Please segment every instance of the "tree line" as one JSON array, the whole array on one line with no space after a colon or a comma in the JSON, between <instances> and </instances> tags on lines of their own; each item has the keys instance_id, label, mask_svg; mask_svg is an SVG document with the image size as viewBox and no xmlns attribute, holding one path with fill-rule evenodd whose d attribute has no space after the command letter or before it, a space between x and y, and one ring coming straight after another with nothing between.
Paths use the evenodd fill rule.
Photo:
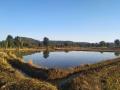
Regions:
<instances>
[{"instance_id":1,"label":"tree line","mask_svg":"<svg viewBox=\"0 0 120 90\"><path fill-rule=\"evenodd\" d=\"M0 47L3 48L22 48L26 47L27 48L42 47L47 47L45 48L52 47L59 47L57 48L62 47L112 47L119 48L120 46L120 40L118 39L117 39L112 43L107 42L103 41L102 41L98 43L85 43L79 42L65 41L52 41L48 39L50 38L45 37L44 36L43 41L38 41L31 39L27 39L27 41L21 37L17 36L16 36L14 39L12 35L8 35L6 39L2 41L0 41Z\"/></svg>"},{"instance_id":2,"label":"tree line","mask_svg":"<svg viewBox=\"0 0 120 90\"><path fill-rule=\"evenodd\" d=\"M119 39L115 39L117 40L114 40L114 42L109 42L101 41L98 43L87 43L82 45L81 43L80 46L83 47L101 47L114 48L119 48L120 46L120 40Z\"/></svg>"},{"instance_id":3,"label":"tree line","mask_svg":"<svg viewBox=\"0 0 120 90\"><path fill-rule=\"evenodd\" d=\"M3 48L16 48L14 47L22 48L23 46L23 44L20 37L16 36L14 39L11 35L8 35L6 39L6 40L1 41L0 43L0 47Z\"/></svg>"},{"instance_id":4,"label":"tree line","mask_svg":"<svg viewBox=\"0 0 120 90\"><path fill-rule=\"evenodd\" d=\"M49 39L46 37L45 36L42 42L29 38L22 37L16 36L14 39L12 35L8 35L5 40L1 41L0 42L0 48L24 48L25 47L29 48L30 47L31 48L45 46L45 47L49 46Z\"/></svg>"}]
</instances>

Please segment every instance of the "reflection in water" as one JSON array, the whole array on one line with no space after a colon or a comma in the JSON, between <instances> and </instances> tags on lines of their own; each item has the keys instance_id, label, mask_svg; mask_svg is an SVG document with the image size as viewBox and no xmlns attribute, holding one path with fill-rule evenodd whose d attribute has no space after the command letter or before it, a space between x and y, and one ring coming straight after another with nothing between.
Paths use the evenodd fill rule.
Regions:
<instances>
[{"instance_id":1,"label":"reflection in water","mask_svg":"<svg viewBox=\"0 0 120 90\"><path fill-rule=\"evenodd\" d=\"M49 52L50 51L46 50L43 52L43 56L46 60L49 56Z\"/></svg>"},{"instance_id":2,"label":"reflection in water","mask_svg":"<svg viewBox=\"0 0 120 90\"><path fill-rule=\"evenodd\" d=\"M102 54L105 52L101 51L99 52Z\"/></svg>"},{"instance_id":3,"label":"reflection in water","mask_svg":"<svg viewBox=\"0 0 120 90\"><path fill-rule=\"evenodd\" d=\"M45 67L50 68L65 68L74 67L84 64L91 64L99 62L105 60L116 58L120 55L120 52L102 52L104 53L97 52L81 51L72 51L68 53L61 51L63 52L59 51L61 52L58 51L54 52L50 52L47 50L42 53L36 52L38 53L34 53L31 55L27 55L23 56L23 58L25 62L29 62L29 64L32 64L45 68L43 67L47 68Z\"/></svg>"},{"instance_id":4,"label":"reflection in water","mask_svg":"<svg viewBox=\"0 0 120 90\"><path fill-rule=\"evenodd\" d=\"M69 53L69 50L65 50L65 53Z\"/></svg>"},{"instance_id":5,"label":"reflection in water","mask_svg":"<svg viewBox=\"0 0 120 90\"><path fill-rule=\"evenodd\" d=\"M32 62L34 61L30 60L29 59L28 64L32 65L34 63Z\"/></svg>"},{"instance_id":6,"label":"reflection in water","mask_svg":"<svg viewBox=\"0 0 120 90\"><path fill-rule=\"evenodd\" d=\"M13 52L17 57L22 58L24 57L22 56L32 55L36 53L37 53L37 51L31 51L27 52L29 51L23 52L25 51L21 52L23 51L15 51L17 52ZM39 54L41 52L39 51L38 51Z\"/></svg>"},{"instance_id":7,"label":"reflection in water","mask_svg":"<svg viewBox=\"0 0 120 90\"><path fill-rule=\"evenodd\" d=\"M114 54L115 56L119 56L120 54L120 52L115 52Z\"/></svg>"}]
</instances>

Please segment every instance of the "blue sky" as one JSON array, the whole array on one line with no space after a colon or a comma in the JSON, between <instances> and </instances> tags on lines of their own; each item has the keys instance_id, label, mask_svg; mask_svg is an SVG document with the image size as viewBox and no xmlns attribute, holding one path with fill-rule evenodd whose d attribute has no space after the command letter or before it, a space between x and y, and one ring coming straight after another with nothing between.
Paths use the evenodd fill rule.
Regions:
<instances>
[{"instance_id":1,"label":"blue sky","mask_svg":"<svg viewBox=\"0 0 120 90\"><path fill-rule=\"evenodd\" d=\"M46 36L53 40L66 40L79 41L98 42L102 40L109 41L114 41L114 39L119 38L120 38L120 0L0 0L0 32L1 30L0 36L0 40L3 40L9 34L16 36L16 35L30 37L40 40L45 36Z\"/></svg>"}]
</instances>

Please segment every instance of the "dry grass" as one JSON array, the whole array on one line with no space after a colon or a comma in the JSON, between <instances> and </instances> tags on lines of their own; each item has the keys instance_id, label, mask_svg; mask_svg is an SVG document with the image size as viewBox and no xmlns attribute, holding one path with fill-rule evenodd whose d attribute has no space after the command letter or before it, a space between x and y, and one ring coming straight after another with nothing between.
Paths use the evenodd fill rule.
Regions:
<instances>
[{"instance_id":1,"label":"dry grass","mask_svg":"<svg viewBox=\"0 0 120 90\"><path fill-rule=\"evenodd\" d=\"M91 67L96 67L97 69L93 71L92 69L90 72L90 70L86 72L84 70L84 73L78 74L80 75L76 77L64 84L65 85L61 88L64 90L67 90L65 89L70 90L120 90L120 59L116 59L115 61L107 61L103 63L103 62L98 64L98 67L96 63L96 65L91 65ZM101 65L105 65L104 66L100 67Z\"/></svg>"},{"instance_id":2,"label":"dry grass","mask_svg":"<svg viewBox=\"0 0 120 90\"><path fill-rule=\"evenodd\" d=\"M29 77L24 76L22 73L15 69L11 67L11 66L7 61L8 59L12 59L13 57L16 58L16 56L15 56L10 53L9 54L2 52L0 52L0 90L56 90L58 89L54 86L46 82L36 80Z\"/></svg>"},{"instance_id":3,"label":"dry grass","mask_svg":"<svg viewBox=\"0 0 120 90\"><path fill-rule=\"evenodd\" d=\"M66 81L63 85L59 87L60 89L61 90L120 90L120 58L112 60L104 61L96 64L88 65L84 65L73 68L67 69L68 70L62 69L42 69L32 66L31 63L29 64L22 62L23 61L11 53L5 53L1 52L0 55L0 71L1 69L0 78L0 86L3 89L9 88L11 90L14 88L16 89L14 90L57 90L56 87L48 83L41 81L40 81L26 77L14 68L16 68L22 71L29 76L30 76L37 79L42 79L46 81L48 80L58 82L56 81L60 81L57 85L61 84L61 81ZM79 74L71 79L70 79L74 74ZM21 89L20 89L21 87L23 88ZM30 86L32 87L27 87ZM11 66L12 64L12 68ZM45 79L44 77L45 75ZM23 87L21 86L25 86Z\"/></svg>"}]
</instances>

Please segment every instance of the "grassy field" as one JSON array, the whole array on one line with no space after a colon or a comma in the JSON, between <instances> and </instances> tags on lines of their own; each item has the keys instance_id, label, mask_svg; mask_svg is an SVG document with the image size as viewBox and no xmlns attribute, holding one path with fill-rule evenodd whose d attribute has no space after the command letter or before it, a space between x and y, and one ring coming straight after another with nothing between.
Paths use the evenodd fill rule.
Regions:
<instances>
[{"instance_id":1,"label":"grassy field","mask_svg":"<svg viewBox=\"0 0 120 90\"><path fill-rule=\"evenodd\" d=\"M8 62L9 59L13 60L15 57L13 54L12 56L6 53L0 52L0 90L56 90L58 89L54 86L44 81L31 78L27 76L26 76L19 71L15 69L12 67L11 66Z\"/></svg>"},{"instance_id":2,"label":"grassy field","mask_svg":"<svg viewBox=\"0 0 120 90\"><path fill-rule=\"evenodd\" d=\"M5 90L13 90L14 87L14 90L57 90L58 87L58 90L120 90L120 58L115 59L113 60L109 60L105 61L95 64L87 65L89 64L79 66L74 68L64 69L48 69L38 68L35 66L29 63L24 63L22 59L11 53L7 52L8 53L2 52L0 54L0 90L2 89Z\"/></svg>"},{"instance_id":3,"label":"grassy field","mask_svg":"<svg viewBox=\"0 0 120 90\"><path fill-rule=\"evenodd\" d=\"M80 72L76 77L69 76L69 78L66 83L65 81L63 85L62 86L62 90L67 90L65 89L70 90L120 90L120 59L115 59L115 60L103 62L98 64L88 66L90 67L81 71Z\"/></svg>"}]
</instances>

